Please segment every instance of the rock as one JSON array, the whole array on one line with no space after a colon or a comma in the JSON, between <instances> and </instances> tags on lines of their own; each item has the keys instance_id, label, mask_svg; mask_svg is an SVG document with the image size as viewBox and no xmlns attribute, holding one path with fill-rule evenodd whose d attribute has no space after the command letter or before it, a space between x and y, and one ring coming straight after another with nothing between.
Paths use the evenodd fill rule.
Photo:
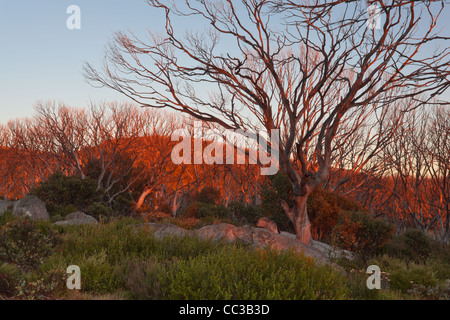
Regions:
<instances>
[{"instance_id":1,"label":"rock","mask_svg":"<svg viewBox=\"0 0 450 320\"><path fill-rule=\"evenodd\" d=\"M200 237L215 240L224 239L228 241L237 241L260 248L270 248L282 251L291 249L300 253L302 253L306 256L314 258L321 262L327 262L328 258L322 254L322 252L310 246L301 243L294 238L279 234L277 234L265 229L248 226L237 227L233 225L223 223L214 225L206 226L196 231L196 234Z\"/></svg>"},{"instance_id":2,"label":"rock","mask_svg":"<svg viewBox=\"0 0 450 320\"><path fill-rule=\"evenodd\" d=\"M6 200L0 200L0 216L5 212L8 210L12 210L15 202Z\"/></svg>"},{"instance_id":3,"label":"rock","mask_svg":"<svg viewBox=\"0 0 450 320\"><path fill-rule=\"evenodd\" d=\"M351 260L355 258L352 252L346 250L333 247L325 243L319 242L314 240L310 240L310 245L315 248L322 252L322 254L327 256L330 258L339 258L343 257Z\"/></svg>"},{"instance_id":4,"label":"rock","mask_svg":"<svg viewBox=\"0 0 450 320\"><path fill-rule=\"evenodd\" d=\"M194 235L192 231L184 229L175 225L168 223L150 223L148 224L144 224L144 228L148 228L153 234L156 238L162 238L166 236L177 236L181 237L186 236L190 236Z\"/></svg>"},{"instance_id":5,"label":"rock","mask_svg":"<svg viewBox=\"0 0 450 320\"><path fill-rule=\"evenodd\" d=\"M354 257L353 253L349 251L333 247L325 243L317 241L311 239L309 245L311 247L315 249L320 251L322 255L327 257L328 259L332 258L345 257L349 259L353 259ZM292 239L296 239L295 235L287 232L281 231L281 235L288 237Z\"/></svg>"},{"instance_id":6,"label":"rock","mask_svg":"<svg viewBox=\"0 0 450 320\"><path fill-rule=\"evenodd\" d=\"M80 211L78 211L70 214L66 216L65 221L61 221L55 222L55 225L61 226L76 225L96 225L99 223L98 222L95 218Z\"/></svg>"},{"instance_id":7,"label":"rock","mask_svg":"<svg viewBox=\"0 0 450 320\"><path fill-rule=\"evenodd\" d=\"M205 226L200 229L194 230L187 230L169 223L150 223L137 226L147 228L152 232L155 237L160 238L168 235L179 236L196 236L202 239L206 239L215 241L222 240L233 242L238 242L252 246L256 248L270 248L282 251L287 250L292 250L303 254L308 257L313 258L320 263L330 263L330 252L336 252L334 248L326 244L311 240L310 244L306 245L298 241L295 235L285 232L275 233L263 228L259 228L246 225L239 227L229 224L223 223ZM343 252L345 250L338 250Z\"/></svg>"},{"instance_id":8,"label":"rock","mask_svg":"<svg viewBox=\"0 0 450 320\"><path fill-rule=\"evenodd\" d=\"M65 219L66 220L83 219L92 219L96 220L93 217L88 215L83 212L79 211L78 211L71 213L66 216Z\"/></svg>"},{"instance_id":9,"label":"rock","mask_svg":"<svg viewBox=\"0 0 450 320\"><path fill-rule=\"evenodd\" d=\"M13 212L14 216L24 217L28 217L32 220L49 220L49 216L44 202L35 196L27 196L17 201L14 205Z\"/></svg>"},{"instance_id":10,"label":"rock","mask_svg":"<svg viewBox=\"0 0 450 320\"><path fill-rule=\"evenodd\" d=\"M257 223L257 227L264 228L274 233L278 234L280 233L276 224L276 223L269 219L264 217L264 218L259 219Z\"/></svg>"},{"instance_id":11,"label":"rock","mask_svg":"<svg viewBox=\"0 0 450 320\"><path fill-rule=\"evenodd\" d=\"M223 239L230 241L239 241L249 245L252 241L251 233L247 231L247 232L233 225L225 223L221 223L219 224L209 225L195 231L196 235L201 238L204 239L214 240L215 241Z\"/></svg>"},{"instance_id":12,"label":"rock","mask_svg":"<svg viewBox=\"0 0 450 320\"><path fill-rule=\"evenodd\" d=\"M55 225L62 226L81 225L97 225L98 223L96 219L91 217L94 220L84 218L82 219L75 219L60 221L54 223Z\"/></svg>"}]
</instances>

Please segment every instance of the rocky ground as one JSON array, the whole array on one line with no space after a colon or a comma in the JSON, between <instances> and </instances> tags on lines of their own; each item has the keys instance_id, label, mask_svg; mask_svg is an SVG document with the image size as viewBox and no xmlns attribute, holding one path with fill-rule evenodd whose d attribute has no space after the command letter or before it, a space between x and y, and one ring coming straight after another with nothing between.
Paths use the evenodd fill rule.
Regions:
<instances>
[{"instance_id":1,"label":"rocky ground","mask_svg":"<svg viewBox=\"0 0 450 320\"><path fill-rule=\"evenodd\" d=\"M349 251L336 249L324 243L312 240L307 246L296 239L295 235L285 232L277 233L264 228L254 227L247 225L239 227L229 224L223 223L205 226L200 229L192 230L188 230L169 223L148 223L140 226L149 229L156 237L161 238L168 235L185 236L196 236L204 239L221 240L221 239L232 242L238 242L260 248L266 248L268 247L279 250L294 250L323 263L329 263L331 258L337 257L343 255L351 259L352 255Z\"/></svg>"},{"instance_id":2,"label":"rocky ground","mask_svg":"<svg viewBox=\"0 0 450 320\"><path fill-rule=\"evenodd\" d=\"M152 223L140 225L152 231L156 237L163 237L167 235L186 236L196 236L205 239L218 240L222 239L232 242L237 242L253 246L259 248L265 248L269 247L278 250L294 250L323 263L329 263L331 258L341 256L352 257L351 252L336 249L324 243L318 242L313 240L307 245L297 241L295 235L285 232L280 232L275 224L267 218L263 218L257 223L257 227L247 225L239 227L231 224L222 223L205 226L200 229L192 230L184 229L173 224L165 223ZM0 200L0 215L7 210L11 210L14 215L23 217L27 216L33 220L49 220L49 216L44 203L38 198L34 196L28 196L15 202L3 200ZM55 222L55 224L61 226L85 224L98 224L96 219L82 212L75 212L68 215L64 221Z\"/></svg>"}]
</instances>

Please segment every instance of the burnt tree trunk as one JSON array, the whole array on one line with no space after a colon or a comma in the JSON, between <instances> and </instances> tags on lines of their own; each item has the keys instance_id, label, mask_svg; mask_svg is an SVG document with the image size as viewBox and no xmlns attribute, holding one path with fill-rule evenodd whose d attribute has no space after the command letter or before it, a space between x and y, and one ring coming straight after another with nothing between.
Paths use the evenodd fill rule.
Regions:
<instances>
[{"instance_id":1,"label":"burnt tree trunk","mask_svg":"<svg viewBox=\"0 0 450 320\"><path fill-rule=\"evenodd\" d=\"M305 244L309 243L311 239L311 225L308 217L307 210L307 200L308 196L295 196L294 202L294 206L290 207L284 200L281 204L284 210L293 224L297 240Z\"/></svg>"}]
</instances>

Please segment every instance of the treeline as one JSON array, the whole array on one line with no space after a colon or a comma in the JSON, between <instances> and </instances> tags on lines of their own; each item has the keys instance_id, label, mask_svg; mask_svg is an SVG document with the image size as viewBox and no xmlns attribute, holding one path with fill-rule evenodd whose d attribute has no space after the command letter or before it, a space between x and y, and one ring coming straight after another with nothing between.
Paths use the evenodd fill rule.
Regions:
<instances>
[{"instance_id":1,"label":"treeline","mask_svg":"<svg viewBox=\"0 0 450 320\"><path fill-rule=\"evenodd\" d=\"M192 129L192 121L160 110L140 108L129 104L105 103L82 109L77 109L51 103L36 105L36 114L31 118L12 120L0 127L0 197L11 199L20 198L56 173L93 180L105 204L112 206L117 203L128 204L121 207L124 215L163 210L175 216L179 214L195 194L206 188L217 190L221 203L227 205L234 201L258 206L261 202L261 187L268 181L268 177L260 176L258 167L247 163L240 165L173 164L170 154L177 141L171 141L171 133L180 128L188 132ZM448 241L450 233L450 138L450 110L446 108L425 109L421 108L400 117L384 114L375 131L363 125L337 139L334 145L334 167L328 181L323 185L323 189L336 192L355 200L375 216L384 218L395 225L398 233L412 227L433 234L439 241ZM391 137L394 129L394 138L386 142L383 135L385 127ZM402 119L397 124L389 123L389 118Z\"/></svg>"},{"instance_id":2,"label":"treeline","mask_svg":"<svg viewBox=\"0 0 450 320\"><path fill-rule=\"evenodd\" d=\"M175 165L171 159L171 153L176 141L171 141L171 134L178 129L189 130L188 121L165 112L139 108L135 106L112 103L93 105L86 109L76 109L49 103L36 105L36 114L31 118L13 120L0 127L0 197L12 199L20 198L54 174L60 172L67 176L75 175L82 179L88 178L96 181L97 187L103 194L104 202L111 205L126 198L130 199L131 209L136 211L157 210L162 201L175 214L179 211L190 195L206 187L220 190L223 202L235 201L252 202L257 201L258 168L254 165L245 164L241 165Z\"/></svg>"}]
</instances>

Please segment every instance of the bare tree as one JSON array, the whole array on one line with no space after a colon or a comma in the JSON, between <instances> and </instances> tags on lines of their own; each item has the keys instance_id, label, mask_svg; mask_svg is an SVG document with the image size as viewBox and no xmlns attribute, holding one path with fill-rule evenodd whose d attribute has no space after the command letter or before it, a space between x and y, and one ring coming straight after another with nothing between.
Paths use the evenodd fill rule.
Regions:
<instances>
[{"instance_id":1,"label":"bare tree","mask_svg":"<svg viewBox=\"0 0 450 320\"><path fill-rule=\"evenodd\" d=\"M294 207L282 202L283 208L295 227L297 238L307 244L311 237L306 205L308 196L326 181L332 169L333 142L349 112L369 106L379 108L407 98L423 103L435 98L449 87L449 53L448 38L435 33L436 23L444 7L434 1L422 2L399 0L386 3L380 0L370 2L381 7L381 29L367 27L368 16L360 0L322 1L294 1L202 0L168 1L148 0L149 5L162 10L166 16L165 31L160 35L150 33L148 39L141 40L133 34L117 33L106 54L104 69L99 72L89 64L85 64L85 76L92 84L107 86L122 93L142 106L158 108L167 107L190 115L198 119L218 124L228 129L265 130L279 129L281 133L280 152L280 166L293 185ZM183 18L186 24L197 25L203 32L186 32L184 36L176 31L176 26ZM298 160L299 166L294 166L293 153ZM314 157L307 157L311 150Z\"/></svg>"}]
</instances>

